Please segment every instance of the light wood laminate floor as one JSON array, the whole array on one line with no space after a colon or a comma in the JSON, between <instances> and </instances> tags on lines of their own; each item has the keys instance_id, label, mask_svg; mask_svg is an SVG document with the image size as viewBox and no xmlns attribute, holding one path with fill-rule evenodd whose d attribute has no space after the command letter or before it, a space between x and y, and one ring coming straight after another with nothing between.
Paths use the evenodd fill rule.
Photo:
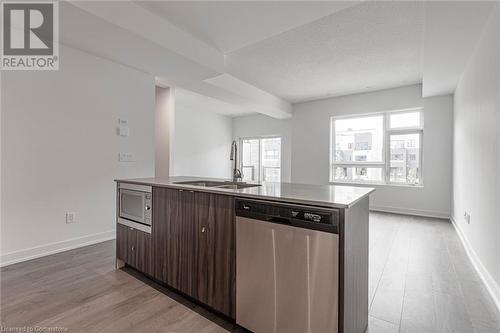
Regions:
<instances>
[{"instance_id":1,"label":"light wood laminate floor","mask_svg":"<svg viewBox=\"0 0 500 333\"><path fill-rule=\"evenodd\" d=\"M242 331L230 323L184 299L173 292L142 277L131 269L114 271L114 242L110 241L9 266L1 269L1 305L0 314L2 327L18 327L31 326L68 328L68 332L164 332L173 333ZM468 332L483 333L500 332L500 316L488 294L474 270L451 224L443 220L379 213L370 213L370 282L369 295L370 309L369 332L413 332L417 333L434 332Z\"/></svg>"}]
</instances>

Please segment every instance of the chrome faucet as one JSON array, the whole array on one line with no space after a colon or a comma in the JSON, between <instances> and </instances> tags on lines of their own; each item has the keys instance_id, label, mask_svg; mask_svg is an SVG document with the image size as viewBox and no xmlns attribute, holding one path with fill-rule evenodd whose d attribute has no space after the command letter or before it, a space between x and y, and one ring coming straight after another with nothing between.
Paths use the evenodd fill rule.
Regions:
<instances>
[{"instance_id":1,"label":"chrome faucet","mask_svg":"<svg viewBox=\"0 0 500 333\"><path fill-rule=\"evenodd\" d=\"M234 139L231 146L230 159L232 161L234 161L233 166L233 179L232 177L233 182L237 182L237 181L242 179L243 176L240 170L238 169L237 164L237 144L235 140Z\"/></svg>"}]
</instances>

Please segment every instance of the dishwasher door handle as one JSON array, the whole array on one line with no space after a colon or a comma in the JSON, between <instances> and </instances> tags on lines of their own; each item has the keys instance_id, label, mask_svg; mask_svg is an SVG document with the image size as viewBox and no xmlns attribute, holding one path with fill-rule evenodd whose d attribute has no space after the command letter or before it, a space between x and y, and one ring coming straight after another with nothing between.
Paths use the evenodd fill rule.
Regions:
<instances>
[{"instance_id":1,"label":"dishwasher door handle","mask_svg":"<svg viewBox=\"0 0 500 333\"><path fill-rule=\"evenodd\" d=\"M279 216L271 215L267 215L265 218L266 221L271 222L282 223L286 224L290 224L291 223L289 218L287 218Z\"/></svg>"}]
</instances>

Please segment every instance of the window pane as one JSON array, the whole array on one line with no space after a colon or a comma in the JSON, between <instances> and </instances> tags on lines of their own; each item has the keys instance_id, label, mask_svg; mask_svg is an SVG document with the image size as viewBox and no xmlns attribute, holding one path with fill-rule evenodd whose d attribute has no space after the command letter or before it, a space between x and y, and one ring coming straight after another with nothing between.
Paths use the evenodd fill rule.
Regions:
<instances>
[{"instance_id":1,"label":"window pane","mask_svg":"<svg viewBox=\"0 0 500 333\"><path fill-rule=\"evenodd\" d=\"M243 174L243 181L256 181L281 182L281 138L257 138L255 139L243 139L241 142L242 149L241 158L241 170Z\"/></svg>"},{"instance_id":2,"label":"window pane","mask_svg":"<svg viewBox=\"0 0 500 333\"><path fill-rule=\"evenodd\" d=\"M272 182L280 182L281 178L280 172L280 168L278 167L263 167L263 181Z\"/></svg>"},{"instance_id":3,"label":"window pane","mask_svg":"<svg viewBox=\"0 0 500 333\"><path fill-rule=\"evenodd\" d=\"M420 127L420 113L421 112L417 111L416 112L400 113L396 113L390 114L390 127L391 129L400 128L416 128Z\"/></svg>"},{"instance_id":4,"label":"window pane","mask_svg":"<svg viewBox=\"0 0 500 333\"><path fill-rule=\"evenodd\" d=\"M242 170L241 171L243 175L242 181L252 181L257 180L258 174L258 172L254 165L250 166L242 166Z\"/></svg>"},{"instance_id":5,"label":"window pane","mask_svg":"<svg viewBox=\"0 0 500 333\"><path fill-rule=\"evenodd\" d=\"M277 182L281 182L280 166L281 168L281 138L262 138L262 181Z\"/></svg>"},{"instance_id":6,"label":"window pane","mask_svg":"<svg viewBox=\"0 0 500 333\"><path fill-rule=\"evenodd\" d=\"M419 171L420 163L420 136L417 132L412 134L390 135L390 158L389 181L394 183L419 184L420 180L419 178L420 170Z\"/></svg>"},{"instance_id":7,"label":"window pane","mask_svg":"<svg viewBox=\"0 0 500 333\"><path fill-rule=\"evenodd\" d=\"M335 141L335 162L383 162L383 115L372 116L343 119L338 119L334 121Z\"/></svg>"},{"instance_id":8,"label":"window pane","mask_svg":"<svg viewBox=\"0 0 500 333\"><path fill-rule=\"evenodd\" d=\"M259 164L260 148L259 139L242 139L242 165L243 181L258 181L259 175Z\"/></svg>"},{"instance_id":9,"label":"window pane","mask_svg":"<svg viewBox=\"0 0 500 333\"><path fill-rule=\"evenodd\" d=\"M355 181L378 182L382 182L383 168L361 167L334 167L334 180L341 181Z\"/></svg>"}]
</instances>

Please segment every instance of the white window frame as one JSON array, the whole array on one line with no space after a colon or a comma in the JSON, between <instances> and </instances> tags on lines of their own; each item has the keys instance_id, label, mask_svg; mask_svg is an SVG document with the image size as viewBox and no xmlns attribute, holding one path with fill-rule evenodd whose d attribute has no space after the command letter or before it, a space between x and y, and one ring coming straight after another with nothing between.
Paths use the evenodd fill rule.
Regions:
<instances>
[{"instance_id":1,"label":"white window frame","mask_svg":"<svg viewBox=\"0 0 500 333\"><path fill-rule=\"evenodd\" d=\"M331 117L330 124L330 145L329 183L334 184L362 184L385 185L419 187L423 187L423 146L424 114L422 106L417 108L412 108L379 112L349 115L335 116ZM372 116L383 116L383 127L382 162L360 162L353 161L347 162L335 162L336 150L336 146L335 121L343 119L352 119L369 117ZM390 182L390 137L395 134L419 134L420 146L419 151L420 155L419 160L419 183L417 184L394 182ZM382 181L339 180L334 180L334 171L335 167L344 167L357 168L361 167L374 168L382 168ZM419 112L420 116L420 126L416 127L405 127L390 129L390 115L399 113L403 113Z\"/></svg>"},{"instance_id":2,"label":"white window frame","mask_svg":"<svg viewBox=\"0 0 500 333\"><path fill-rule=\"evenodd\" d=\"M258 164L259 166L257 172L257 182L263 182L262 178L263 174L262 155L262 139L274 139L279 138L281 143L280 148L280 182L282 182L282 145L283 139L282 141L282 136L278 135L270 135L266 136L260 136L240 137L238 140L239 146L239 150L238 154L239 162L238 164L241 171L243 174L243 140L259 140L259 159Z\"/></svg>"}]
</instances>

